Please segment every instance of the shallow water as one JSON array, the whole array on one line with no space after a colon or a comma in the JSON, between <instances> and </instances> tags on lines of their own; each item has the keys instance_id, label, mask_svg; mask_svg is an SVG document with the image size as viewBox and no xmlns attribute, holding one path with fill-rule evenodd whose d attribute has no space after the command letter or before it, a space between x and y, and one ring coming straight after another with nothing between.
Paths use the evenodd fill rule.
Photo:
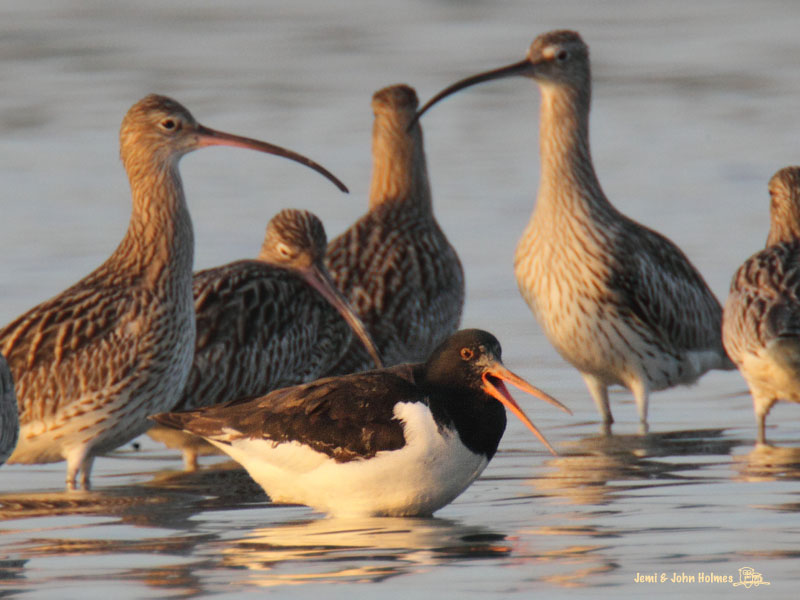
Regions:
<instances>
[{"instance_id":1,"label":"shallow water","mask_svg":"<svg viewBox=\"0 0 800 600\"><path fill-rule=\"evenodd\" d=\"M265 139L307 154L331 169L352 188L345 197L315 173L269 157L227 149L205 150L183 159L182 170L197 234L196 264L199 269L257 253L267 220L285 205L312 209L323 219L330 236L340 232L364 210L369 178L370 96L379 87L403 81L415 86L423 100L459 77L520 59L534 35L559 26L578 29L592 48L595 87L592 120L593 154L604 190L622 211L670 236L691 257L721 299L739 263L764 244L768 221L767 179L779 168L797 162L796 108L799 91L800 9L791 1L650 3L569 1L373 2L367 0L131 3L52 1L0 5L0 180L4 185L0 230L0 324L63 289L104 260L125 231L129 212L127 183L117 157L117 126L130 104L150 91L175 96L208 126ZM505 364L572 407L572 419L544 405L526 404L527 411L563 455L551 458L519 422L511 422L496 457L479 481L433 519L328 520L304 507L272 506L244 475L216 458L198 475L182 476L178 457L145 439L94 463L94 492L63 493L64 464L2 467L0 474L0 596L27 598L70 597L162 598L208 595L306 597L352 598L353 594L526 598L538 592L550 597L661 595L704 598L739 593L786 597L796 588L800 499L800 417L795 406L778 405L768 420L771 447L755 447L753 414L744 383L736 373L709 373L697 386L656 393L651 400L651 436L637 436L636 410L627 391L612 395L616 436L600 437L597 414L579 376L547 344L516 289L510 257L533 204L538 177L537 94L531 82L510 80L476 88L439 104L423 121L437 216L466 266L468 294L464 324L491 330L502 340ZM635 583L636 575L673 574L695 576L695 582ZM770 585L734 587L744 566L756 569ZM733 583L699 583L700 572L733 577Z\"/></svg>"}]
</instances>

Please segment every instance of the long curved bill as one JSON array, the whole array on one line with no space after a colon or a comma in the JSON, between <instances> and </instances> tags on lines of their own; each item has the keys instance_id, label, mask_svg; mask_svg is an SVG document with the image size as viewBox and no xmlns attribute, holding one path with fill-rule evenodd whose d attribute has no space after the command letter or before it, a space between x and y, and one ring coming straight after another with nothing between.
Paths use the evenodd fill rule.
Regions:
<instances>
[{"instance_id":1,"label":"long curved bill","mask_svg":"<svg viewBox=\"0 0 800 600\"><path fill-rule=\"evenodd\" d=\"M196 130L198 137L198 145L201 147L217 145L222 145L250 149L284 157L304 165L316 171L326 177L343 192L348 193L348 188L335 176L324 167L312 160L296 152L262 141L217 131L198 124Z\"/></svg>"},{"instance_id":2,"label":"long curved bill","mask_svg":"<svg viewBox=\"0 0 800 600\"><path fill-rule=\"evenodd\" d=\"M508 382L520 389L557 407L571 415L572 413L569 409L557 400L529 383L506 368L497 361L482 374L483 390L498 400L524 423L548 449L554 455L558 455L557 451L553 448L543 435L530 420L510 395L503 382Z\"/></svg>"},{"instance_id":3,"label":"long curved bill","mask_svg":"<svg viewBox=\"0 0 800 600\"><path fill-rule=\"evenodd\" d=\"M337 289L327 273L327 272L313 264L303 275L305 281L321 294L341 315L362 342L377 368L382 368L383 364L378 351L364 324L354 311L348 302Z\"/></svg>"},{"instance_id":4,"label":"long curved bill","mask_svg":"<svg viewBox=\"0 0 800 600\"><path fill-rule=\"evenodd\" d=\"M406 130L410 130L426 111L441 100L465 88L487 81L529 73L533 69L533 65L528 59L496 69L478 74L461 80L451 85L438 93L420 108L411 121Z\"/></svg>"}]
</instances>

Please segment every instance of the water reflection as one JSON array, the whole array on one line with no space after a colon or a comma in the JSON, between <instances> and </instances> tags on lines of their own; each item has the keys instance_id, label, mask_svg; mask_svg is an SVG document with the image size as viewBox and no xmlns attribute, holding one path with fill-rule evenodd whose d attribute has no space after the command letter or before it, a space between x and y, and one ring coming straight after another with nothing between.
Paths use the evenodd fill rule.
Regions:
<instances>
[{"instance_id":1,"label":"water reflection","mask_svg":"<svg viewBox=\"0 0 800 600\"><path fill-rule=\"evenodd\" d=\"M685 478L680 472L695 471L703 466L696 460L686 461L685 457L719 456L728 455L741 441L724 437L724 428L654 433L643 435L597 435L562 444L562 456L546 462L554 471L532 481L533 485L544 494L561 496L576 504L609 504L620 494L633 489L679 483ZM689 481L697 481L695 473ZM665 460L673 456L680 460Z\"/></svg>"},{"instance_id":2,"label":"water reflection","mask_svg":"<svg viewBox=\"0 0 800 600\"><path fill-rule=\"evenodd\" d=\"M141 488L135 487L107 488L101 491L68 491L25 493L10 493L0 495L0 521L19 519L72 515L119 515L125 517L131 517L140 511L149 514L161 514L160 506L181 506L186 498L179 494L143 494Z\"/></svg>"},{"instance_id":3,"label":"water reflection","mask_svg":"<svg viewBox=\"0 0 800 600\"><path fill-rule=\"evenodd\" d=\"M749 453L734 457L734 465L739 475L738 480L751 482L760 481L776 481L780 480L795 481L800 480L800 448L786 447L778 447L765 444L756 444Z\"/></svg>"},{"instance_id":4,"label":"water reflection","mask_svg":"<svg viewBox=\"0 0 800 600\"><path fill-rule=\"evenodd\" d=\"M196 472L166 471L156 473L151 479L140 484L105 488L94 490L50 491L0 494L0 521L41 517L88 515L97 516L117 516L122 522L145 527L166 527L174 529L192 529L197 525L189 519L193 515L207 510L224 509L271 505L263 490L236 463L226 462Z\"/></svg>"},{"instance_id":5,"label":"water reflection","mask_svg":"<svg viewBox=\"0 0 800 600\"><path fill-rule=\"evenodd\" d=\"M131 562L137 565L117 573L118 580L139 582L149 587L181 590L182 594L191 595L201 591L201 572L217 563L218 559L195 558L188 560L182 558L202 555L201 549L213 544L219 537L218 533L196 532L203 522L191 518L208 510L234 510L244 506L271 506L261 490L242 469L228 462L195 473L163 472L140 484L89 490L0 494L0 522L4 522L2 551L9 554L0 559L0 596L14 579L25 581L26 563L33 559L57 557L95 556L101 566L113 556L140 556ZM98 574L89 569L73 577L91 580ZM133 526L120 532L119 525ZM34 527L28 519L37 519ZM112 535L112 525L117 533Z\"/></svg>"},{"instance_id":6,"label":"water reflection","mask_svg":"<svg viewBox=\"0 0 800 600\"><path fill-rule=\"evenodd\" d=\"M0 581L5 581L13 579L22 578L24 574L23 572L25 564L28 560L16 558L0 558ZM0 597L4 596L0 593Z\"/></svg>"},{"instance_id":7,"label":"water reflection","mask_svg":"<svg viewBox=\"0 0 800 600\"><path fill-rule=\"evenodd\" d=\"M162 593L169 591L171 597L197 597L205 595L206 591L204 587L202 573L207 569L214 568L214 561L196 561L160 567L131 569L121 574L119 578L126 581L139 582Z\"/></svg>"},{"instance_id":8,"label":"water reflection","mask_svg":"<svg viewBox=\"0 0 800 600\"><path fill-rule=\"evenodd\" d=\"M620 532L591 525L566 525L562 526L548 526L519 530L514 535L523 541L517 543L513 560L515 564L538 565L540 573L537 579L561 587L589 587L596 583L595 576L608 573L619 569L619 563L614 557L612 548L605 540L622 536Z\"/></svg>"},{"instance_id":9,"label":"water reflection","mask_svg":"<svg viewBox=\"0 0 800 600\"><path fill-rule=\"evenodd\" d=\"M225 509L272 505L261 486L254 482L244 469L236 462L228 460L196 471L189 472L181 470L166 470L158 472L145 486L154 490L188 493L202 496L202 510Z\"/></svg>"},{"instance_id":10,"label":"water reflection","mask_svg":"<svg viewBox=\"0 0 800 600\"><path fill-rule=\"evenodd\" d=\"M288 523L255 530L248 537L228 542L220 551L223 565L232 568L246 568L254 573L246 580L253 585L268 587L314 582L378 582L398 575L412 573L446 561L504 558L512 553L512 544L505 535L479 526L468 526L442 519L369 518L359 519L322 518L314 520Z\"/></svg>"}]
</instances>

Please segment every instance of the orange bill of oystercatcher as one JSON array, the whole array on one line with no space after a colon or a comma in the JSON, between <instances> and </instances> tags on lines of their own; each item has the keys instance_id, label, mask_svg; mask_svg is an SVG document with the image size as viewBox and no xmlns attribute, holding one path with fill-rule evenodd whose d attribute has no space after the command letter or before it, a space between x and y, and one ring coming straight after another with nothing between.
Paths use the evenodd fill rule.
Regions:
<instances>
[{"instance_id":1,"label":"orange bill of oystercatcher","mask_svg":"<svg viewBox=\"0 0 800 600\"><path fill-rule=\"evenodd\" d=\"M163 413L151 417L155 422L202 436L244 466L275 503L301 503L337 516L429 516L461 494L482 472L495 453L506 426L506 408L516 415L553 454L557 453L509 394L506 382L571 414L563 404L508 370L501 362L501 346L492 334L475 328L455 333L432 353L426 362L322 379L311 383L277 390L263 397L185 412Z\"/></svg>"}]
</instances>

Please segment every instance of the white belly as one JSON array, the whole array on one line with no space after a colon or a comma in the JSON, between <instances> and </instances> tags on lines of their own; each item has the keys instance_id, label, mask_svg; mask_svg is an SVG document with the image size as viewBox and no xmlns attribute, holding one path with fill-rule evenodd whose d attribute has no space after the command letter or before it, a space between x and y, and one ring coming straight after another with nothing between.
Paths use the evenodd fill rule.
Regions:
<instances>
[{"instance_id":1,"label":"white belly","mask_svg":"<svg viewBox=\"0 0 800 600\"><path fill-rule=\"evenodd\" d=\"M453 500L477 478L489 462L486 457L472 453L461 443L457 433L444 429L441 433L426 407L417 403L396 405L395 416L405 424L406 445L399 450L379 452L372 458L341 463L296 442L276 444L262 440L237 440L231 445L220 443L215 444L244 466L256 482L262 486L273 501L305 504L338 516L427 516Z\"/></svg>"}]
</instances>

